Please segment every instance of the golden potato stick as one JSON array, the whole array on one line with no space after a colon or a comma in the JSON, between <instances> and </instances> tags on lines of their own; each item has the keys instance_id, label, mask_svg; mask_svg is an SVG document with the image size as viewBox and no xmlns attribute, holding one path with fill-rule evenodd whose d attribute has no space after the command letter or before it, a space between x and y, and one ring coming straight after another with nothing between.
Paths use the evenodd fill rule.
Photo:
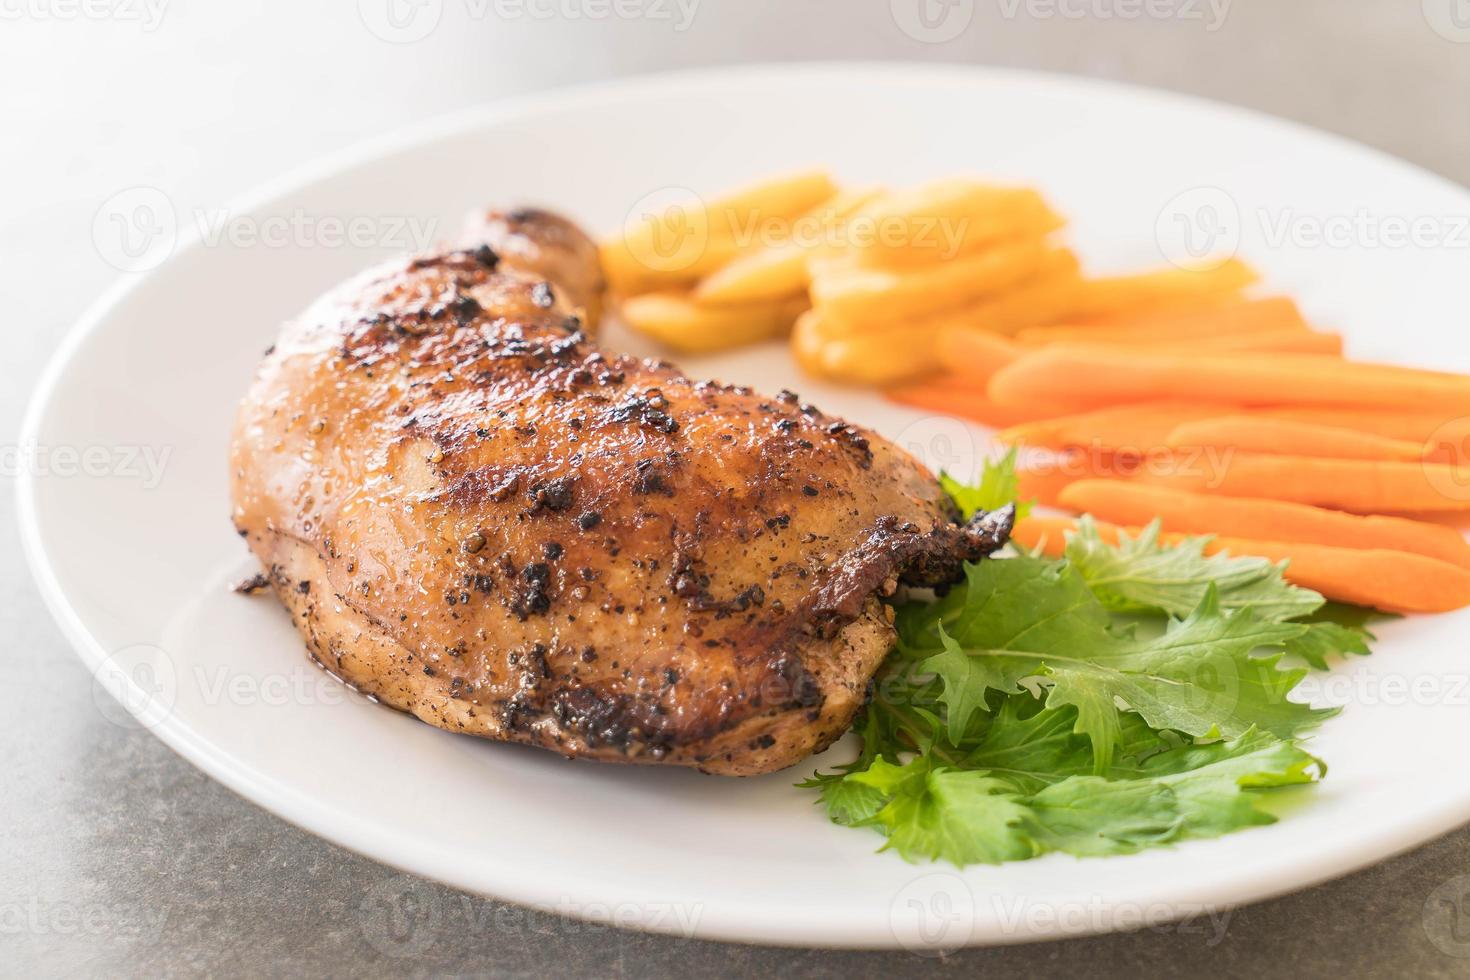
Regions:
<instances>
[{"instance_id":1,"label":"golden potato stick","mask_svg":"<svg viewBox=\"0 0 1470 980\"><path fill-rule=\"evenodd\" d=\"M1035 344L1075 341L1137 342L1142 343L1166 341L1172 338L1195 338L1267 331L1310 330L1293 299L1283 297L1272 297L1258 300L1240 300L1194 309L1157 311L1116 315L1083 322L1026 328L1018 334L1018 339ZM1225 292L1224 296L1233 298L1235 294Z\"/></svg>"},{"instance_id":2,"label":"golden potato stick","mask_svg":"<svg viewBox=\"0 0 1470 980\"><path fill-rule=\"evenodd\" d=\"M1202 300L1207 303L1245 288L1257 281L1258 275L1241 260L1231 259L1216 267L1196 270L1172 268L1134 275L1083 280L1073 318L1087 318L1116 314L1126 311L1155 311L1181 305L1198 306Z\"/></svg>"},{"instance_id":3,"label":"golden potato stick","mask_svg":"<svg viewBox=\"0 0 1470 980\"><path fill-rule=\"evenodd\" d=\"M1146 455L1165 449L1168 437L1181 422L1230 414L1234 409L1229 405L1182 402L1152 402L1139 404L1117 406L1086 413L1062 415L1011 427L998 434L997 439L1007 443L1057 449L1085 449L1134 456Z\"/></svg>"},{"instance_id":4,"label":"golden potato stick","mask_svg":"<svg viewBox=\"0 0 1470 980\"><path fill-rule=\"evenodd\" d=\"M1058 499L1060 506L1117 524L1143 526L1159 518L1165 531L1193 534L1215 534L1362 549L1385 548L1414 552L1470 568L1470 544L1454 529L1436 524L1395 517L1357 515L1290 502L1198 494L1118 480L1081 480L1061 490Z\"/></svg>"},{"instance_id":5,"label":"golden potato stick","mask_svg":"<svg viewBox=\"0 0 1470 980\"><path fill-rule=\"evenodd\" d=\"M724 265L742 250L759 244L768 226L791 218L832 197L838 190L827 174L815 170L775 179L704 203L697 199L632 215L621 234L605 241L600 248L604 271L613 290L627 296L642 291L692 282Z\"/></svg>"},{"instance_id":6,"label":"golden potato stick","mask_svg":"<svg viewBox=\"0 0 1470 980\"><path fill-rule=\"evenodd\" d=\"M937 356L932 343L914 343L911 333L903 329L835 338L824 336L820 312L814 310L803 316L798 324L794 347L801 365L810 373L851 384L866 385L887 385L932 373L938 367Z\"/></svg>"},{"instance_id":7,"label":"golden potato stick","mask_svg":"<svg viewBox=\"0 0 1470 980\"><path fill-rule=\"evenodd\" d=\"M1018 284L971 304L921 317L898 319L891 317L860 317L852 320L828 314L823 330L834 337L866 332L880 332L895 329L901 324L917 337L937 339L940 334L949 329L984 330L1000 334L1010 331L998 329L1000 324L1020 324L1053 317L1050 311L1063 308L1068 302L1067 291L1077 280L1078 263L1075 255L1066 249L1054 249L1046 254L1036 272Z\"/></svg>"},{"instance_id":8,"label":"golden potato stick","mask_svg":"<svg viewBox=\"0 0 1470 980\"><path fill-rule=\"evenodd\" d=\"M1186 491L1236 497L1263 497L1365 514L1401 511L1470 511L1470 469L1437 462L1404 462L1331 458L1224 451L1206 451L1180 449L1171 457L1152 456L1128 476L1138 482Z\"/></svg>"},{"instance_id":9,"label":"golden potato stick","mask_svg":"<svg viewBox=\"0 0 1470 980\"><path fill-rule=\"evenodd\" d=\"M1058 249L1049 253L1031 276L1011 288L965 309L959 317L968 328L1010 335L1029 325L1051 322L1067 314L1074 307L1080 282L1080 265L1074 253L1065 249Z\"/></svg>"},{"instance_id":10,"label":"golden potato stick","mask_svg":"<svg viewBox=\"0 0 1470 980\"><path fill-rule=\"evenodd\" d=\"M839 260L813 261L812 304L825 315L844 322L871 322L912 320L963 307L1020 283L1043 263L1053 249L1040 240L1033 239L1007 243L979 253L906 274L864 267Z\"/></svg>"},{"instance_id":11,"label":"golden potato stick","mask_svg":"<svg viewBox=\"0 0 1470 980\"><path fill-rule=\"evenodd\" d=\"M946 261L1010 239L1045 236L1065 225L1065 219L1052 210L1034 189L1002 187L952 180L882 197L853 217L849 225L848 253L865 265L900 269Z\"/></svg>"},{"instance_id":12,"label":"golden potato stick","mask_svg":"<svg viewBox=\"0 0 1470 980\"><path fill-rule=\"evenodd\" d=\"M1470 415L1470 377L1384 365L1349 362L1337 357L1313 354L1280 353L1266 359L1248 353L1211 351L1206 357L1190 351L1166 350L1156 351L1100 345L1056 345L1037 350L1000 370L989 382L989 395L999 402L1031 403L1046 394L1078 410L1151 400L1200 400L1247 406L1290 405L1446 412L1451 416Z\"/></svg>"},{"instance_id":13,"label":"golden potato stick","mask_svg":"<svg viewBox=\"0 0 1470 980\"><path fill-rule=\"evenodd\" d=\"M1423 444L1362 433L1352 429L1255 416L1233 415L1183 423L1175 428L1166 442L1172 447L1232 447L1249 452L1349 459L1364 459L1414 461L1422 459L1424 452Z\"/></svg>"},{"instance_id":14,"label":"golden potato stick","mask_svg":"<svg viewBox=\"0 0 1470 980\"><path fill-rule=\"evenodd\" d=\"M1385 549L1362 550L1318 545L1219 536L1206 544L1205 553L1255 556L1287 563L1283 571L1286 580L1335 600L1395 612L1438 612L1460 608L1470 603L1470 570L1439 559L1404 551ZM1026 549L1040 547L1046 555L1059 556L1065 551L1065 534L1075 529L1075 522L1068 518L1029 516L1015 526L1010 539ZM1105 541L1116 542L1120 531L1136 537L1141 529L1098 522L1098 531ZM1187 535L1163 534L1160 541L1176 544Z\"/></svg>"},{"instance_id":15,"label":"golden potato stick","mask_svg":"<svg viewBox=\"0 0 1470 980\"><path fill-rule=\"evenodd\" d=\"M842 191L793 221L791 237L787 240L739 255L728 264L714 271L696 287L694 294L697 301L710 305L746 303L784 298L804 291L809 284L808 258L835 235L843 219L880 193L876 187Z\"/></svg>"},{"instance_id":16,"label":"golden potato stick","mask_svg":"<svg viewBox=\"0 0 1470 980\"><path fill-rule=\"evenodd\" d=\"M805 298L739 307L705 307L695 303L686 295L671 293L649 293L627 299L621 309L623 318L630 328L652 337L682 352L702 353L736 347L785 335L806 306Z\"/></svg>"}]
</instances>

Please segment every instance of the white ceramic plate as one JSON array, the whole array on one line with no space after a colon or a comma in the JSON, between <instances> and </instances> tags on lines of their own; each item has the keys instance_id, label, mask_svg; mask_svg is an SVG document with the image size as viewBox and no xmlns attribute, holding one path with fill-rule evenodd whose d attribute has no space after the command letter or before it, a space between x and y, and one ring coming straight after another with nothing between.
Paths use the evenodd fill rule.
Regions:
<instances>
[{"instance_id":1,"label":"white ceramic plate","mask_svg":"<svg viewBox=\"0 0 1470 980\"><path fill-rule=\"evenodd\" d=\"M1464 641L1470 612L1385 624L1376 656L1345 665L1315 685L1322 702L1347 705L1314 742L1332 774L1273 826L1126 858L1077 860L1062 856L992 868L915 867L876 851L878 836L833 826L793 782L812 767L741 782L676 771L569 763L550 754L445 734L358 698L317 673L277 604L228 591L252 566L227 520L225 449L233 408L278 326L318 293L372 261L415 243L403 218L430 219L447 234L465 210L490 202L540 202L573 214L600 233L617 227L639 199L673 186L715 191L760 174L823 163L851 181L912 182L963 171L1038 184L1076 219L1072 237L1095 269L1157 264L1186 244L1234 245L1319 320L1347 332L1353 354L1470 370L1463 328L1466 192L1438 178L1341 140L1231 108L1092 82L1005 72L853 65L760 69L642 79L495 106L363 149L263 190L229 212L229 234L173 247L167 261L109 294L71 335L42 382L23 434L39 461L20 489L26 550L49 604L86 661L175 750L247 798L322 836L389 864L476 892L636 927L756 942L874 947L1003 942L1123 928L1263 898L1356 869L1470 820L1470 779L1461 756L1470 736ZM898 438L932 462L964 471L986 447L984 431L803 380L780 345L684 363L691 372L774 389L790 385L821 405ZM167 227L168 203L145 189L112 205L132 227ZM99 215L98 246L121 262L134 262L107 230L117 218ZM1417 221L1419 245L1386 241L1393 229ZM332 229L350 234L356 220L360 247L332 247ZM142 450L167 459L155 481ZM175 214L183 242L197 217ZM608 342L648 349L615 329ZM1339 240L1313 246L1313 227Z\"/></svg>"}]
</instances>

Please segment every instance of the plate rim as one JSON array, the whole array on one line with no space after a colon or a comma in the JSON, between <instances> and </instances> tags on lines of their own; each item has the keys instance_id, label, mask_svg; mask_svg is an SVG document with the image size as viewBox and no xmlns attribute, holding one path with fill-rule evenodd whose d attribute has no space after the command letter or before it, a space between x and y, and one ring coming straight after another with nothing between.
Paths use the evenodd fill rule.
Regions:
<instances>
[{"instance_id":1,"label":"plate rim","mask_svg":"<svg viewBox=\"0 0 1470 980\"><path fill-rule=\"evenodd\" d=\"M1466 196L1470 190L1448 177L1349 137L1247 107L1139 84L1048 71L906 61L774 62L637 74L526 93L460 109L353 143L300 165L229 200L229 213L247 213L385 155L417 149L442 139L545 111L635 99L674 84L729 88L782 76L796 80L834 80L877 72L915 84L1010 81L1075 90L1102 90L1137 101L1201 109L1306 137L1427 179L1445 192ZM178 755L249 802L322 839L391 868L473 894L543 911L578 887L583 894L572 917L598 922L586 909L626 902L635 885L619 896L600 895L592 883L560 881L554 889L521 882L490 887L455 871L457 863L433 859L424 849L397 860L375 830L269 778L202 737L178 717L169 715L147 729ZM1320 858L1250 881L1220 880L1213 889L1221 895L1211 906L1223 910L1274 898L1356 872L1423 844L1470 821L1469 780L1458 795L1373 837L1345 860ZM903 949L893 933L832 917L806 918L794 925L748 909L707 900L692 930L641 922L623 927L687 938L800 948ZM141 273L121 273L68 328L47 361L27 401L18 436L21 452L36 444L69 365L115 307L185 253L201 246L198 231L182 233L166 260ZM28 466L16 481L16 514L23 555L46 608L88 670L95 673L108 655L66 596L47 550L38 513L39 474ZM999 946L1113 932L1099 920L1080 927L974 935L965 946ZM1169 886L1149 893L1153 903L1179 906L1193 890Z\"/></svg>"}]
</instances>

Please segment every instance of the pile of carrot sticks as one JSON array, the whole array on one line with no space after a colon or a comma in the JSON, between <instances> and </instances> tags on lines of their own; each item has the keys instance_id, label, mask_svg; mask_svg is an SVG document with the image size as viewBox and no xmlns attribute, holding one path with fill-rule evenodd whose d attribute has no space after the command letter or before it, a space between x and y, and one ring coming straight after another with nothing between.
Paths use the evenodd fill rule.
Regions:
<instances>
[{"instance_id":1,"label":"pile of carrot sticks","mask_svg":"<svg viewBox=\"0 0 1470 980\"><path fill-rule=\"evenodd\" d=\"M1009 337L993 331L954 328L937 338L944 374L888 392L903 404L967 417L998 429L1001 441L1028 448L1021 492L1050 507L1094 515L1106 534L1136 530L1156 519L1170 536L1214 535L1211 550L1288 561L1287 578L1333 599L1393 611L1442 611L1470 605L1470 548L1455 524L1470 513L1470 376L1345 360L1337 335L1311 329L1288 298L1234 298L1224 302L1023 329ZM1060 554L1071 518L1035 516L1021 523L1014 537L1024 545Z\"/></svg>"}]
</instances>

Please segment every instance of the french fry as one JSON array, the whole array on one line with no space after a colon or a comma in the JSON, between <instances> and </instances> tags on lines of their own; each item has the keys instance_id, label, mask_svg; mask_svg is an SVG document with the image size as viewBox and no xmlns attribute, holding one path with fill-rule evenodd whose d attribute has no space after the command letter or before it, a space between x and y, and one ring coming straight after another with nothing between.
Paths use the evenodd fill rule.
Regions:
<instances>
[{"instance_id":1,"label":"french fry","mask_svg":"<svg viewBox=\"0 0 1470 980\"><path fill-rule=\"evenodd\" d=\"M1259 276L1239 259L1231 259L1217 266L1195 270L1171 268L1139 274L1083 280L1071 316L1075 318L1101 317L1126 312L1156 311L1170 308L1207 306L1231 300L1234 294L1254 283Z\"/></svg>"},{"instance_id":2,"label":"french fry","mask_svg":"<svg viewBox=\"0 0 1470 980\"><path fill-rule=\"evenodd\" d=\"M737 253L760 242L764 223L785 221L834 196L837 190L827 173L812 171L770 180L703 204L698 200L632 217L622 233L604 242L600 249L604 271L613 290L625 296L656 289L684 286L727 264Z\"/></svg>"},{"instance_id":3,"label":"french fry","mask_svg":"<svg viewBox=\"0 0 1470 980\"><path fill-rule=\"evenodd\" d=\"M851 227L853 240L845 251L863 264L899 270L948 261L1010 239L1043 237L1066 224L1035 189L991 185L964 179L946 179L880 197L855 215Z\"/></svg>"},{"instance_id":4,"label":"french fry","mask_svg":"<svg viewBox=\"0 0 1470 980\"><path fill-rule=\"evenodd\" d=\"M1029 325L1051 322L1070 313L1077 301L1077 292L1081 288L1080 265L1075 254L1068 249L1055 249L1046 255L1031 276L1000 294L982 300L954 316L955 325L975 330L987 330L999 334L1012 335Z\"/></svg>"},{"instance_id":5,"label":"french fry","mask_svg":"<svg viewBox=\"0 0 1470 980\"><path fill-rule=\"evenodd\" d=\"M937 344L940 335L949 330L991 330L991 324L1006 322L1019 323L1043 313L1046 307L1065 303L1065 292L1077 279L1078 262L1074 254L1063 248L1047 253L1038 269L1038 276L1030 277L1021 284L975 304L927 316L904 319L859 319L855 321L829 315L821 321L822 335L834 339L865 333L903 333L908 343Z\"/></svg>"},{"instance_id":6,"label":"french fry","mask_svg":"<svg viewBox=\"0 0 1470 980\"><path fill-rule=\"evenodd\" d=\"M1221 497L1148 486L1127 480L1077 480L1057 495L1060 506L1116 524L1142 526L1157 518L1165 531L1189 534L1212 534L1359 549L1381 548L1419 553L1470 569L1470 544L1454 529L1436 524L1394 517L1363 516L1277 500Z\"/></svg>"},{"instance_id":7,"label":"french fry","mask_svg":"<svg viewBox=\"0 0 1470 980\"><path fill-rule=\"evenodd\" d=\"M932 344L916 343L902 330L832 337L826 333L821 312L815 310L803 315L797 329L800 335L794 345L803 366L810 373L851 384L872 385L888 385L930 373L938 367L937 355Z\"/></svg>"},{"instance_id":8,"label":"french fry","mask_svg":"<svg viewBox=\"0 0 1470 980\"><path fill-rule=\"evenodd\" d=\"M652 337L677 350L688 353L706 353L784 336L807 305L804 297L744 306L706 307L692 301L687 295L674 293L647 293L626 299L621 308L622 317L632 329Z\"/></svg>"},{"instance_id":9,"label":"french fry","mask_svg":"<svg viewBox=\"0 0 1470 980\"><path fill-rule=\"evenodd\" d=\"M823 247L824 233L831 233L856 210L879 194L877 187L842 191L793 221L794 234L791 239L739 255L728 264L714 271L697 286L694 292L695 299L706 305L743 304L781 299L800 293L809 286L808 258Z\"/></svg>"},{"instance_id":10,"label":"french fry","mask_svg":"<svg viewBox=\"0 0 1470 980\"><path fill-rule=\"evenodd\" d=\"M952 311L997 293L1023 280L1046 261L1051 248L1038 239L1006 243L964 258L906 273L864 267L845 259L813 260L811 292L814 309L840 323L890 323L919 319L945 311Z\"/></svg>"}]
</instances>

